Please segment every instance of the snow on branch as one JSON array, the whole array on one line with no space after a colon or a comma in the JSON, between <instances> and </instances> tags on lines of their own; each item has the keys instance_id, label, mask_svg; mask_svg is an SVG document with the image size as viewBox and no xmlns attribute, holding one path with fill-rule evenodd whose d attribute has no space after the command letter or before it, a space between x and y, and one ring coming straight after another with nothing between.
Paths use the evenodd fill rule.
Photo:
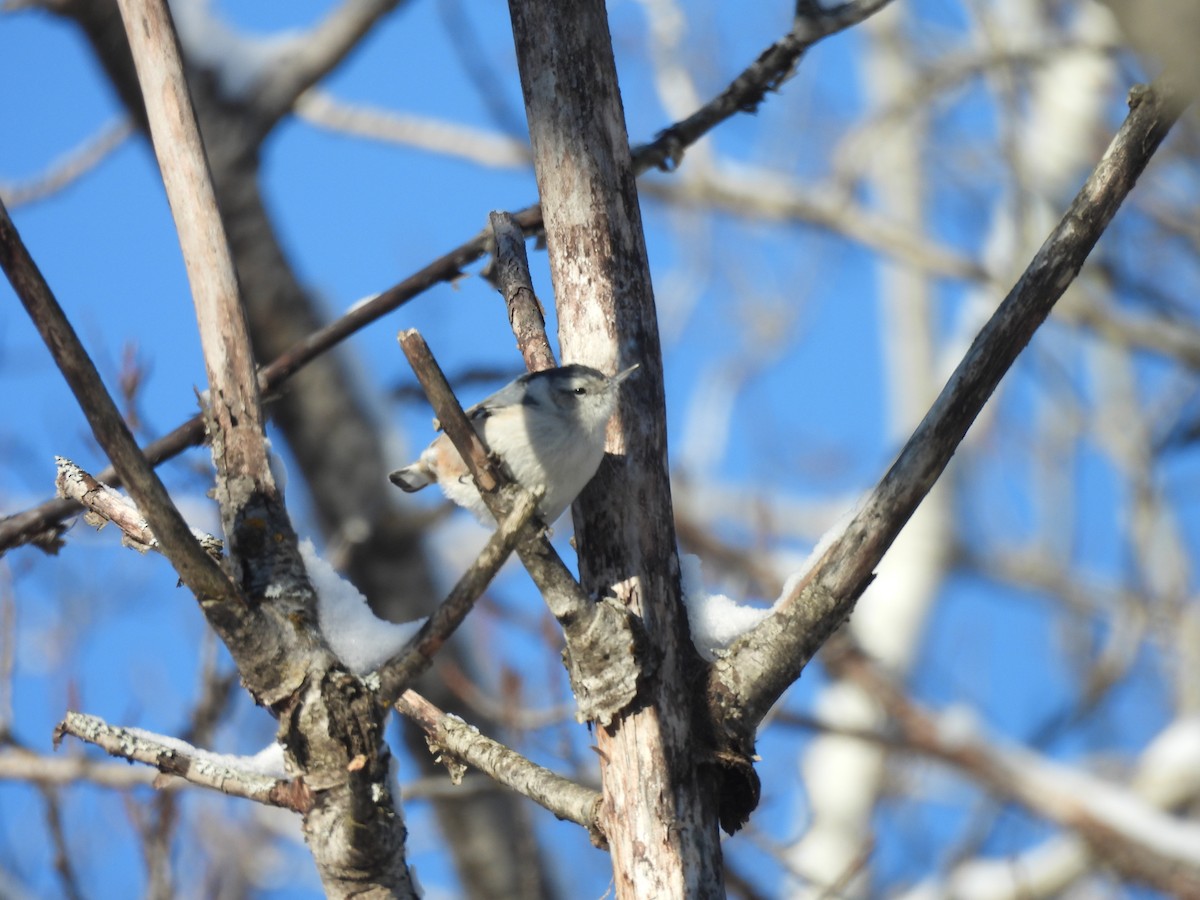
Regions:
<instances>
[{"instance_id":1,"label":"snow on branch","mask_svg":"<svg viewBox=\"0 0 1200 900\"><path fill-rule=\"evenodd\" d=\"M232 757L203 751L179 740L135 729L109 725L97 717L70 711L53 731L56 748L66 734L97 746L114 756L153 766L166 775L179 777L191 783L268 805L305 813L312 807L313 796L302 779L288 779L282 772L282 752L276 745L254 757Z\"/></svg>"},{"instance_id":2,"label":"snow on branch","mask_svg":"<svg viewBox=\"0 0 1200 900\"><path fill-rule=\"evenodd\" d=\"M70 460L56 455L57 474L55 484L59 497L76 501L88 511L85 520L99 528L110 521L121 530L123 544L144 553L149 550L161 550L158 540L134 502L111 487L99 481ZM219 538L192 528L193 535L214 560L220 560L223 544Z\"/></svg>"},{"instance_id":3,"label":"snow on branch","mask_svg":"<svg viewBox=\"0 0 1200 900\"><path fill-rule=\"evenodd\" d=\"M888 548L942 472L991 393L1070 284L1186 104L1167 84L1133 89L1128 116L1076 198L973 344L893 465L840 536L804 578L790 581L791 591L777 603L777 610L715 665L710 684L710 696L722 698L714 713L735 738L749 742L763 716L850 612Z\"/></svg>"},{"instance_id":4,"label":"snow on branch","mask_svg":"<svg viewBox=\"0 0 1200 900\"><path fill-rule=\"evenodd\" d=\"M352 583L341 576L330 563L318 554L311 540L303 539L298 546L305 569L317 596L318 618L321 632L333 653L355 674L364 676L409 643L422 624L422 620L403 623L394 623L380 619L369 607L367 599Z\"/></svg>"}]
</instances>

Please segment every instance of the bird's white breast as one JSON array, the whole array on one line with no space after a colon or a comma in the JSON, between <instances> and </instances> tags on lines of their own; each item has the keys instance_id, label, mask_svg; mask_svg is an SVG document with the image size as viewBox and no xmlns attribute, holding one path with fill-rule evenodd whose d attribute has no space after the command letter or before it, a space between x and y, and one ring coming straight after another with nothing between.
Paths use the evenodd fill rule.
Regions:
<instances>
[{"instance_id":1,"label":"bird's white breast","mask_svg":"<svg viewBox=\"0 0 1200 900\"><path fill-rule=\"evenodd\" d=\"M541 428L536 417L545 414L527 407L515 407L512 412L487 418L483 424L483 436L489 447L502 459L517 482L527 487L543 487L547 491L539 505L543 518L549 525L560 516L594 475L604 455L604 422L597 428L586 429L575 423L571 428ZM502 420L509 414L519 416L520 422Z\"/></svg>"}]
</instances>

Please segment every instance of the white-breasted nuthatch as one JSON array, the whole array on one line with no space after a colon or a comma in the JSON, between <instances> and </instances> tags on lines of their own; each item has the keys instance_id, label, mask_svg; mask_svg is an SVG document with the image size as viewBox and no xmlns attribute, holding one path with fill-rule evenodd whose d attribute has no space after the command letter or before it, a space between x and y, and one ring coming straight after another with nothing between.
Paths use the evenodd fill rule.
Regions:
<instances>
[{"instance_id":1,"label":"white-breasted nuthatch","mask_svg":"<svg viewBox=\"0 0 1200 900\"><path fill-rule=\"evenodd\" d=\"M555 522L596 473L604 454L607 423L616 409L619 385L637 368L636 364L611 377L587 366L575 364L523 375L465 412L489 449L501 459L514 479L526 488L543 487L545 492L538 509L547 526ZM447 436L441 434L424 450L417 461L389 474L390 481L409 493L436 482L451 501L472 511L482 522L492 522L467 467Z\"/></svg>"}]
</instances>

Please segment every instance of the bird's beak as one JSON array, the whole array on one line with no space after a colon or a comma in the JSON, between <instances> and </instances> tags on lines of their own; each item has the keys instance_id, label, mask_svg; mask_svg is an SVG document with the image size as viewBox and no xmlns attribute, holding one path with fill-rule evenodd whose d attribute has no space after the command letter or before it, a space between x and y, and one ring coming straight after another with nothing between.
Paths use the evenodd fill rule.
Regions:
<instances>
[{"instance_id":1,"label":"bird's beak","mask_svg":"<svg viewBox=\"0 0 1200 900\"><path fill-rule=\"evenodd\" d=\"M618 373L611 378L614 385L618 385L631 375L636 370L640 367L640 364L635 364Z\"/></svg>"}]
</instances>

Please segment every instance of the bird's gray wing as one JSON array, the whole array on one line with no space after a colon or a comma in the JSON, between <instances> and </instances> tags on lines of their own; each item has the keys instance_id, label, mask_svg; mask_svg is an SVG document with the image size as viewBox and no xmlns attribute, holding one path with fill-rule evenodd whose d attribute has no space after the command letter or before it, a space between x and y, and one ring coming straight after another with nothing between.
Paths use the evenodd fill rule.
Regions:
<instances>
[{"instance_id":1,"label":"bird's gray wing","mask_svg":"<svg viewBox=\"0 0 1200 900\"><path fill-rule=\"evenodd\" d=\"M492 411L501 408L520 405L527 397L525 383L528 376L522 376L480 402L466 410L466 416L473 421L485 419Z\"/></svg>"}]
</instances>

